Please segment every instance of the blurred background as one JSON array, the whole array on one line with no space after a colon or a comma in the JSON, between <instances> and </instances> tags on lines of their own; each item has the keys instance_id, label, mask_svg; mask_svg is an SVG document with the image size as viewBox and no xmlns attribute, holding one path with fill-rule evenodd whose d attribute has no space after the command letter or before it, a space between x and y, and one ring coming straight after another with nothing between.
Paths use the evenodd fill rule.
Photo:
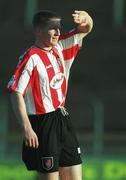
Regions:
<instances>
[{"instance_id":1,"label":"blurred background","mask_svg":"<svg viewBox=\"0 0 126 180\"><path fill-rule=\"evenodd\" d=\"M61 15L62 19L62 31L65 32L75 27L74 26L71 15L75 9L88 11L94 21L94 27L92 33L87 36L83 42L83 47L77 56L72 68L71 73L67 98L67 106L71 114L80 143L82 152L83 164L83 180L122 180L126 179L126 60L126 0L87 0L79 1L71 0L67 1L49 0L44 1L40 0L10 0L0 0L0 20L1 24L0 33L0 54L1 58L0 73L1 78L0 83L0 112L1 116L0 121L0 180L16 180L21 179L34 180L38 178L35 172L27 172L21 160L21 149L22 139L20 126L13 113L6 87L9 80L14 71L18 61L18 57L28 48L34 43L34 38L31 26L31 20L33 15L36 10L46 9L55 11Z\"/></svg>"}]
</instances>

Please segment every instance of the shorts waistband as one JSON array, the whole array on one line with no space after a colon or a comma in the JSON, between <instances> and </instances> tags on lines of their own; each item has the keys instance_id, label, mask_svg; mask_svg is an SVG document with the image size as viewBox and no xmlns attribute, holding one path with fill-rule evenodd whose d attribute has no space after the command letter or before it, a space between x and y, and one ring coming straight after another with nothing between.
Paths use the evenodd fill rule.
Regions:
<instances>
[{"instance_id":1,"label":"shorts waistband","mask_svg":"<svg viewBox=\"0 0 126 180\"><path fill-rule=\"evenodd\" d=\"M54 111L49 112L44 114L36 114L28 115L28 117L33 117L46 116L48 114L53 114L61 112L62 115L65 116L69 115L69 114L65 107L60 107L58 108Z\"/></svg>"}]
</instances>

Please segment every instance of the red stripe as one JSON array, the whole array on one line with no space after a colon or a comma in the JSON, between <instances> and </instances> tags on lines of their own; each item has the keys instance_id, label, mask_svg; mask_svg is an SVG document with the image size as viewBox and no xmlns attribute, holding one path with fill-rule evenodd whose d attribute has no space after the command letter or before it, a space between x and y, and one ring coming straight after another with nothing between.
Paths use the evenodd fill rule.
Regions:
<instances>
[{"instance_id":1,"label":"red stripe","mask_svg":"<svg viewBox=\"0 0 126 180\"><path fill-rule=\"evenodd\" d=\"M64 80L61 88L62 89L62 93L64 97L65 98L66 98L66 78L64 76ZM65 99L64 98L63 104L62 102L61 106L64 106L65 102Z\"/></svg>"},{"instance_id":2,"label":"red stripe","mask_svg":"<svg viewBox=\"0 0 126 180\"><path fill-rule=\"evenodd\" d=\"M61 34L59 38L59 41L65 39L69 38L74 35L79 33L80 32L76 29L74 29L74 30L69 32L65 34Z\"/></svg>"},{"instance_id":3,"label":"red stripe","mask_svg":"<svg viewBox=\"0 0 126 180\"><path fill-rule=\"evenodd\" d=\"M56 90L52 88L51 87L50 85L50 89L52 101L54 108L57 109L57 107L58 107L60 103L58 99L58 95ZM38 53L40 57L41 58L43 63L44 63L45 67L51 65L51 62L50 62L48 57L46 53L38 49ZM49 68L47 69L46 70L48 75L49 81L49 85L52 79L55 75L54 69L53 68Z\"/></svg>"},{"instance_id":4,"label":"red stripe","mask_svg":"<svg viewBox=\"0 0 126 180\"><path fill-rule=\"evenodd\" d=\"M33 73L31 80L32 91L34 99L34 100L36 111L37 114L41 114L45 113L45 109L43 104L40 85L39 77L37 69L37 67L35 67L32 73Z\"/></svg>"},{"instance_id":5,"label":"red stripe","mask_svg":"<svg viewBox=\"0 0 126 180\"><path fill-rule=\"evenodd\" d=\"M65 49L62 51L64 59L65 60L69 60L74 57L75 57L80 48L80 47L77 43L77 45L70 47L72 48Z\"/></svg>"}]
</instances>

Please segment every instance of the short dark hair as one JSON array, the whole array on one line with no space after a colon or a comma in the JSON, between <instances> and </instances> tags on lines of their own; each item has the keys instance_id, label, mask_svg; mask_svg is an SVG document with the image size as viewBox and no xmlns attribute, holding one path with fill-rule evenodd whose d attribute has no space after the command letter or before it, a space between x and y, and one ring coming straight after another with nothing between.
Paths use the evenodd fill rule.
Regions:
<instances>
[{"instance_id":1,"label":"short dark hair","mask_svg":"<svg viewBox=\"0 0 126 180\"><path fill-rule=\"evenodd\" d=\"M33 22L32 20L33 27L36 27L40 25L44 25L45 26L50 19L55 18L61 19L61 17L55 13L56 12L45 10L41 10L43 11L39 11L36 13L35 14L33 17Z\"/></svg>"}]
</instances>

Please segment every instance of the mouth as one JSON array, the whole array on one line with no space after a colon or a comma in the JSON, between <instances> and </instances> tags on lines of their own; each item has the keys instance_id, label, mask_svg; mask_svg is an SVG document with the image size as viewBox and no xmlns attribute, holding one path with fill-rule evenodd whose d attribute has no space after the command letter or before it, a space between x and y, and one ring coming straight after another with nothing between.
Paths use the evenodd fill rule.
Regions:
<instances>
[{"instance_id":1,"label":"mouth","mask_svg":"<svg viewBox=\"0 0 126 180\"><path fill-rule=\"evenodd\" d=\"M59 38L52 38L52 40L57 41L58 41Z\"/></svg>"}]
</instances>

